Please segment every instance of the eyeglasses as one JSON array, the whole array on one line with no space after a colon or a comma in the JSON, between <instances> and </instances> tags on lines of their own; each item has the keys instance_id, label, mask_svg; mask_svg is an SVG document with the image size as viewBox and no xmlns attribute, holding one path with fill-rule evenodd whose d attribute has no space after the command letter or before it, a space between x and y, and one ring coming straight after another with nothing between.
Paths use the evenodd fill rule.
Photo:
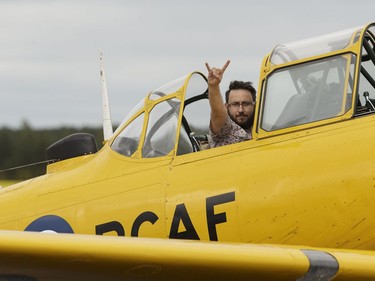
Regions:
<instances>
[{"instance_id":1,"label":"eyeglasses","mask_svg":"<svg viewBox=\"0 0 375 281\"><path fill-rule=\"evenodd\" d=\"M229 103L229 106L234 108L235 109L239 109L241 105L244 108L248 109L251 106L255 104L255 102L245 101L243 102L237 102Z\"/></svg>"}]
</instances>

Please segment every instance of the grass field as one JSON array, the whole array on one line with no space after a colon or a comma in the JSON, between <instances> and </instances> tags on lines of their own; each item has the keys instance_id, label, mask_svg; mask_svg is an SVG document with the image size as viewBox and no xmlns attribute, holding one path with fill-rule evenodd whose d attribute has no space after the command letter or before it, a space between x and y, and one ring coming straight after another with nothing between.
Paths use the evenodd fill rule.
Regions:
<instances>
[{"instance_id":1,"label":"grass field","mask_svg":"<svg viewBox=\"0 0 375 281\"><path fill-rule=\"evenodd\" d=\"M19 182L16 180L1 180L0 178L0 185L1 187L5 187L13 184Z\"/></svg>"}]
</instances>

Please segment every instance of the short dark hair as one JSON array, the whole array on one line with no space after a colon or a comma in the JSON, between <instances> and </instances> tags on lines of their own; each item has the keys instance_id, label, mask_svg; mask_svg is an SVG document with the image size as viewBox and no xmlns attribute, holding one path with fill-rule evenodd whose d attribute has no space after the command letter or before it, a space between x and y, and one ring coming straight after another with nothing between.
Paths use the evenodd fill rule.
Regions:
<instances>
[{"instance_id":1,"label":"short dark hair","mask_svg":"<svg viewBox=\"0 0 375 281\"><path fill-rule=\"evenodd\" d=\"M231 81L229 85L229 89L226 91L225 96L226 103L228 103L229 99L229 95L231 90L235 90L240 89L248 90L251 94L254 102L256 101L256 91L254 87L252 85L253 83L249 81L245 82L246 81L242 81L234 80L235 81Z\"/></svg>"}]
</instances>

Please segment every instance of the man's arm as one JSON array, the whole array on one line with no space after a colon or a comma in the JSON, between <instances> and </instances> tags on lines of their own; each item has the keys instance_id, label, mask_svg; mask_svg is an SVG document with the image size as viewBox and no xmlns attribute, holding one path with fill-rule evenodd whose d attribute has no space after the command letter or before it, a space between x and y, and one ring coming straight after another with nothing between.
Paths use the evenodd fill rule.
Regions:
<instances>
[{"instance_id":1,"label":"man's arm","mask_svg":"<svg viewBox=\"0 0 375 281\"><path fill-rule=\"evenodd\" d=\"M208 85L209 101L211 109L211 119L210 124L212 133L216 135L220 133L221 130L227 121L229 117L221 94L219 85L222 79L224 73L230 62L229 59L222 68L210 68L207 62L206 65L208 72Z\"/></svg>"}]
</instances>

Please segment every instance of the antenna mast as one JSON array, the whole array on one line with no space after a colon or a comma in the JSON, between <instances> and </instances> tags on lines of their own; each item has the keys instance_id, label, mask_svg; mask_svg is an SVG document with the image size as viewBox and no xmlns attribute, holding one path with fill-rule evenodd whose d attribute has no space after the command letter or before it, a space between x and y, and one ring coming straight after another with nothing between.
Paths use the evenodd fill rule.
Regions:
<instances>
[{"instance_id":1,"label":"antenna mast","mask_svg":"<svg viewBox=\"0 0 375 281\"><path fill-rule=\"evenodd\" d=\"M103 126L104 142L108 141L110 137L111 137L113 133L113 129L110 112L108 95L106 81L104 69L104 62L102 50L100 50L100 70L101 82L102 92L101 90L102 98L103 122Z\"/></svg>"}]
</instances>

